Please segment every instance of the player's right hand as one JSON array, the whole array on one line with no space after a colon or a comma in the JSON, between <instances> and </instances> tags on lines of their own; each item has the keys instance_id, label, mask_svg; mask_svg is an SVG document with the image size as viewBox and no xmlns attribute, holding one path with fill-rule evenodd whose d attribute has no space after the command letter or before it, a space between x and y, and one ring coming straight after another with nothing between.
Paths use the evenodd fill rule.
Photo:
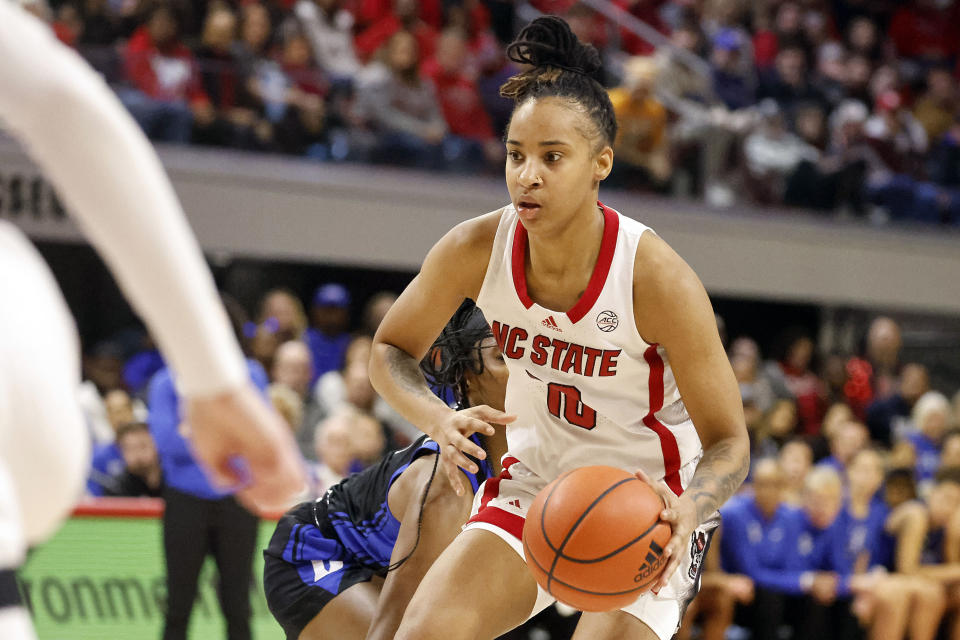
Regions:
<instances>
[{"instance_id":1,"label":"player's right hand","mask_svg":"<svg viewBox=\"0 0 960 640\"><path fill-rule=\"evenodd\" d=\"M473 432L491 436L496 432L492 424L506 425L516 420L516 416L508 414L485 405L479 405L460 411L452 412L439 426L434 437L440 448L440 460L451 484L458 496L463 495L464 488L461 468L470 473L478 472L477 465L468 458L467 453L480 461L486 458L485 450L469 439Z\"/></svg>"},{"instance_id":2,"label":"player's right hand","mask_svg":"<svg viewBox=\"0 0 960 640\"><path fill-rule=\"evenodd\" d=\"M185 405L189 435L192 451L204 466L216 484L237 489L236 497L251 509L268 511L283 510L290 506L294 497L303 490L306 484L304 466L289 428L252 385L247 384L235 390L212 396L187 399Z\"/></svg>"}]
</instances>

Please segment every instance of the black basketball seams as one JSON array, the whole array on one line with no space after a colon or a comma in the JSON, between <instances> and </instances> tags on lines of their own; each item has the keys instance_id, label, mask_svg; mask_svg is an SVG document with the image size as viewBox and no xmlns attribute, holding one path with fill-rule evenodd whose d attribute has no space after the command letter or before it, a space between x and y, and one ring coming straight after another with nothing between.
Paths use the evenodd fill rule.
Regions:
<instances>
[{"instance_id":1,"label":"black basketball seams","mask_svg":"<svg viewBox=\"0 0 960 640\"><path fill-rule=\"evenodd\" d=\"M632 540L628 542L619 548L603 556L589 559L582 559L569 556L561 552L557 555L568 561L581 564L589 564L603 561L622 552L642 539L650 533L660 522L658 518L647 530Z\"/></svg>"},{"instance_id":2,"label":"black basketball seams","mask_svg":"<svg viewBox=\"0 0 960 640\"><path fill-rule=\"evenodd\" d=\"M544 515L547 511L547 507L553 494L557 490L564 479L568 476L574 473L576 469L566 472L557 478L553 487L545 500L541 510L540 521L541 533L544 540L553 552L557 553L558 549L554 546L547 533L544 521Z\"/></svg>"},{"instance_id":3,"label":"black basketball seams","mask_svg":"<svg viewBox=\"0 0 960 640\"><path fill-rule=\"evenodd\" d=\"M628 482L633 481L641 481L633 475L616 482L605 490L583 511L567 533L563 541L558 549L551 548L555 554L551 567L548 573L547 586L546 588L549 593L551 584L554 579L553 574L557 564L563 555L563 549L568 542L579 525L594 507L606 497L607 495L618 487ZM543 529L543 518L546 511L546 500L544 506L541 512L541 526ZM622 592L627 593L636 589ZM582 592L589 593L587 590Z\"/></svg>"}]
</instances>

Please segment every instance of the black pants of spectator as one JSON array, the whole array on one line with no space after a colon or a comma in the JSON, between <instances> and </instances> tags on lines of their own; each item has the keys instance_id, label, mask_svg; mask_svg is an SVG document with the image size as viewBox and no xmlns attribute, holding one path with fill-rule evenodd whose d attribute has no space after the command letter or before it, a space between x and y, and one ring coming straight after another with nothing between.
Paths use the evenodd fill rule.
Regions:
<instances>
[{"instance_id":1,"label":"black pants of spectator","mask_svg":"<svg viewBox=\"0 0 960 640\"><path fill-rule=\"evenodd\" d=\"M789 637L793 640L862 640L865 634L850 610L851 600L839 599L828 605L821 604L810 597L793 597L758 587L751 605L738 612L737 621L751 630L753 640L775 640L782 637L781 628L785 627L791 632Z\"/></svg>"},{"instance_id":2,"label":"black pants of spectator","mask_svg":"<svg viewBox=\"0 0 960 640\"><path fill-rule=\"evenodd\" d=\"M163 520L164 547L167 576L167 610L162 640L185 640L190 616L198 590L198 580L206 555L213 555L218 571L218 596L221 609L227 624L227 637L231 640L251 640L251 622L250 589L258 526L258 519L230 497L218 500L206 500L168 488L163 492L166 505Z\"/></svg>"}]
</instances>

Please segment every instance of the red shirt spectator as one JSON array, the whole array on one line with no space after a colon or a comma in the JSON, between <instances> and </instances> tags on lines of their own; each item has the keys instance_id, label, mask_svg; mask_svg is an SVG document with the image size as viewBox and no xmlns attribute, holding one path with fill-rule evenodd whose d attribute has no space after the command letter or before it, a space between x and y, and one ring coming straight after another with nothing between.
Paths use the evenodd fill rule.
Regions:
<instances>
[{"instance_id":1,"label":"red shirt spectator","mask_svg":"<svg viewBox=\"0 0 960 640\"><path fill-rule=\"evenodd\" d=\"M943 60L952 59L958 52L958 39L960 39L960 8L957 4L941 9L931 0L918 0L914 3L900 9L894 14L889 27L889 35L898 55L910 58L920 58L934 60Z\"/></svg>"},{"instance_id":2,"label":"red shirt spectator","mask_svg":"<svg viewBox=\"0 0 960 640\"><path fill-rule=\"evenodd\" d=\"M163 11L156 11L147 24L137 29L129 40L124 56L127 77L134 87L153 99L175 101L188 101L192 103L209 103L208 99L201 86L192 52L176 38L175 23L163 16Z\"/></svg>"},{"instance_id":3,"label":"red shirt spectator","mask_svg":"<svg viewBox=\"0 0 960 640\"><path fill-rule=\"evenodd\" d=\"M424 62L421 69L422 73L433 81L443 114L451 133L466 138L486 142L494 137L491 119L484 109L475 81L462 71L466 65L467 43L465 38L459 31L449 30L439 38L436 56Z\"/></svg>"},{"instance_id":4,"label":"red shirt spectator","mask_svg":"<svg viewBox=\"0 0 960 640\"><path fill-rule=\"evenodd\" d=\"M415 36L422 59L432 57L436 47L437 31L418 16L418 5L416 0L394 0L393 11L381 18L358 35L355 40L355 47L358 57L364 62L369 61L376 51L389 40L391 36L402 29L409 31Z\"/></svg>"},{"instance_id":5,"label":"red shirt spectator","mask_svg":"<svg viewBox=\"0 0 960 640\"><path fill-rule=\"evenodd\" d=\"M615 4L643 22L665 35L669 35L670 31L669 26L660 18L660 9L666 0L615 0ZM651 55L657 51L655 47L642 38L626 28L621 28L621 49L632 55Z\"/></svg>"}]
</instances>

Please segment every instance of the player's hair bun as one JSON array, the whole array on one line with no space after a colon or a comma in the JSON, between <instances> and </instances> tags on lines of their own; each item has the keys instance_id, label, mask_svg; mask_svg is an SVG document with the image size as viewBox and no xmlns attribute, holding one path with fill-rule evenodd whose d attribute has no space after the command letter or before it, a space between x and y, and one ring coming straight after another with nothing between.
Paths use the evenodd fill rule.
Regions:
<instances>
[{"instance_id":1,"label":"player's hair bun","mask_svg":"<svg viewBox=\"0 0 960 640\"><path fill-rule=\"evenodd\" d=\"M555 16L544 16L536 19L523 29L507 49L507 54L510 59L521 64L529 64L535 67L553 67L590 76L597 72L602 67L599 53L592 45L581 43L565 21Z\"/></svg>"}]
</instances>

